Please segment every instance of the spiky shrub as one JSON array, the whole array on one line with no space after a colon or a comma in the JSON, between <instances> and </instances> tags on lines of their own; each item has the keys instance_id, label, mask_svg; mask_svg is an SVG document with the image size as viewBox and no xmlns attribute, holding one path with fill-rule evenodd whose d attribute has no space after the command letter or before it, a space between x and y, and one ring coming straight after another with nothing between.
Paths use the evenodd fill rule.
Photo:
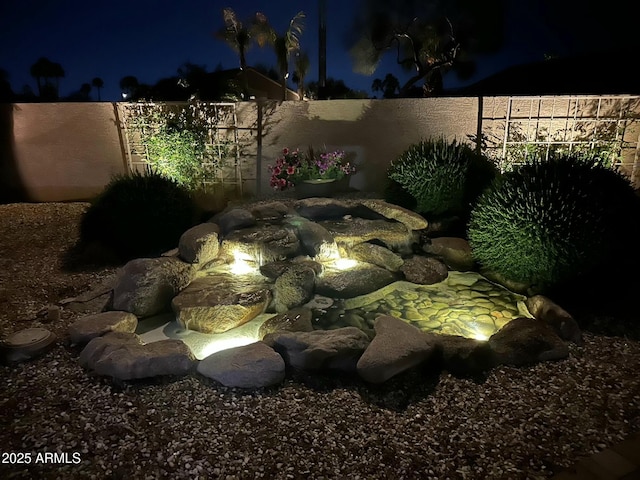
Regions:
<instances>
[{"instance_id":1,"label":"spiky shrub","mask_svg":"<svg viewBox=\"0 0 640 480\"><path fill-rule=\"evenodd\" d=\"M434 140L427 140L412 145L391 164L387 173L389 180L396 183L395 188L387 191L392 192L400 189L415 198L417 211L428 216L437 216L447 214L463 214L468 210L470 205L484 188L495 178L496 170L488 159L476 154L469 146L454 141L448 142L441 138ZM393 203L393 198L386 198Z\"/></svg>"},{"instance_id":2,"label":"spiky shrub","mask_svg":"<svg viewBox=\"0 0 640 480\"><path fill-rule=\"evenodd\" d=\"M535 285L542 289L548 289L588 272L610 256L623 231L625 222L621 215L633 202L633 190L626 178L600 162L578 157L560 156L545 161L535 159L495 181L492 186L481 195L471 213L468 235L474 256L483 266L510 279Z\"/></svg>"},{"instance_id":3,"label":"spiky shrub","mask_svg":"<svg viewBox=\"0 0 640 480\"><path fill-rule=\"evenodd\" d=\"M83 244L98 243L110 248L123 260L150 255L156 255L177 246L181 234L194 224L196 213L193 201L188 192L175 182L155 173L144 174L135 173L131 175L116 175L96 199L82 217L80 228L80 237Z\"/></svg>"}]
</instances>

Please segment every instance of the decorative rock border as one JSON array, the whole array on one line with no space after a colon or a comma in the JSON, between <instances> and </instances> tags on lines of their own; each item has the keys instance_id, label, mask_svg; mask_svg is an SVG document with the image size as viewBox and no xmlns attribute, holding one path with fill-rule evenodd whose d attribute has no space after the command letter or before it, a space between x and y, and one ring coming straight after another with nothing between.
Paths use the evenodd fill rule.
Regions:
<instances>
[{"instance_id":1,"label":"decorative rock border","mask_svg":"<svg viewBox=\"0 0 640 480\"><path fill-rule=\"evenodd\" d=\"M343 297L362 295L362 289L377 289L396 280L403 270L409 271L411 278L425 283L441 281L448 274L444 264L466 270L473 266L468 245L463 239L447 238L428 241L421 249L431 257L414 256L407 242L418 239L428 223L415 213L378 200L303 199L290 206L279 202L264 202L232 209L214 217L210 223L197 226L184 233L175 254L154 259L137 259L125 265L113 291L112 311L79 319L69 330L72 343L87 343L80 357L81 364L98 374L124 380L162 375L180 375L195 371L230 387L257 388L282 383L287 368L314 371L327 369L355 373L368 383L381 383L408 369L431 364L457 373L472 374L503 364L520 365L568 357L567 340L581 345L582 337L576 322L567 312L544 296L529 297L525 303L534 318L516 318L484 342L461 337L424 332L402 320L389 315L377 316L371 333L352 327L310 331L309 309L298 309L315 293L329 292L332 296ZM255 241L269 259L281 261L260 268L272 279L272 311L280 312L262 325L262 341L212 354L198 362L181 340L164 340L144 345L133 331L138 320L174 308L189 308L173 300L197 279L232 261L233 248L250 248ZM321 253L322 244L331 238L340 238L339 246L344 252L355 251L360 259L372 258L366 265L370 271L380 271L373 276L349 276L341 272L328 280L316 281L319 266L305 257L291 258L304 253ZM205 309L214 307L229 314L243 300L257 294L226 277L224 282L213 284L217 305L209 306L206 298L190 307L203 319L211 313ZM244 314L239 324L248 321L267 307L267 302ZM362 227L379 233L363 233ZM376 243L363 243L374 238Z\"/></svg>"}]
</instances>

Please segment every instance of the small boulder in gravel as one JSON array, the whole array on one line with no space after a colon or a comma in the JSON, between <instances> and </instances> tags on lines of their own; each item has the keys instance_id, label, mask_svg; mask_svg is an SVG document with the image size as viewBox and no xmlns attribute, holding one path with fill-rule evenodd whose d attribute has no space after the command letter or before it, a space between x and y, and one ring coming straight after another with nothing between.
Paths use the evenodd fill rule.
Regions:
<instances>
[{"instance_id":1,"label":"small boulder in gravel","mask_svg":"<svg viewBox=\"0 0 640 480\"><path fill-rule=\"evenodd\" d=\"M448 270L446 265L440 261L434 258L429 258L421 256L413 256L410 258L406 259L400 269L405 276L406 280L418 284L429 285L441 282L447 278L448 274Z\"/></svg>"},{"instance_id":2,"label":"small boulder in gravel","mask_svg":"<svg viewBox=\"0 0 640 480\"><path fill-rule=\"evenodd\" d=\"M187 345L180 340L172 339L163 340L143 345L138 335L128 333L112 332L100 337L95 338L88 343L81 353L79 360L81 365L99 375L111 377L118 380L128 380L168 375L184 375L192 371L196 364L195 358Z\"/></svg>"},{"instance_id":3,"label":"small boulder in gravel","mask_svg":"<svg viewBox=\"0 0 640 480\"><path fill-rule=\"evenodd\" d=\"M436 352L433 358L439 361L437 368L445 370L453 374L463 376L472 376L489 370L494 366L493 361L493 354L490 345L485 341L454 335L427 333L433 340L436 344Z\"/></svg>"},{"instance_id":4,"label":"small boulder in gravel","mask_svg":"<svg viewBox=\"0 0 640 480\"><path fill-rule=\"evenodd\" d=\"M301 370L319 370L324 369L344 371L350 373L355 373L358 360L369 344L369 337L361 330L354 327L345 327L333 330L317 330L310 332L277 332L266 336L263 341L280 353L289 367Z\"/></svg>"},{"instance_id":5,"label":"small boulder in gravel","mask_svg":"<svg viewBox=\"0 0 640 480\"><path fill-rule=\"evenodd\" d=\"M77 320L70 326L68 331L70 338L71 344L86 344L94 338L104 335L110 332L117 332L134 333L138 324L138 320L136 316L129 312L115 311L106 312L85 316Z\"/></svg>"},{"instance_id":6,"label":"small boulder in gravel","mask_svg":"<svg viewBox=\"0 0 640 480\"><path fill-rule=\"evenodd\" d=\"M375 336L357 363L358 374L366 381L372 383L382 383L396 375L422 363L432 355L435 345L431 338L415 327L393 316L384 315L377 318L374 325Z\"/></svg>"},{"instance_id":7,"label":"small boulder in gravel","mask_svg":"<svg viewBox=\"0 0 640 480\"><path fill-rule=\"evenodd\" d=\"M281 383L285 377L285 363L282 357L271 348L262 342L250 344L217 352L200 361L197 368L198 373L214 380L225 386L249 389L272 386Z\"/></svg>"},{"instance_id":8,"label":"small boulder in gravel","mask_svg":"<svg viewBox=\"0 0 640 480\"><path fill-rule=\"evenodd\" d=\"M536 318L543 321L552 327L561 338L566 341L570 341L578 345L583 345L584 343L580 329L576 321L568 312L545 296L541 295L536 295L526 299L526 306L530 313Z\"/></svg>"},{"instance_id":9,"label":"small boulder in gravel","mask_svg":"<svg viewBox=\"0 0 640 480\"><path fill-rule=\"evenodd\" d=\"M216 258L219 250L219 225L209 222L194 226L182 234L180 238L178 247L179 255L185 262L193 264L204 264Z\"/></svg>"},{"instance_id":10,"label":"small boulder in gravel","mask_svg":"<svg viewBox=\"0 0 640 480\"><path fill-rule=\"evenodd\" d=\"M503 328L489 338L488 342L492 350L495 365L503 364L517 366L527 365L545 361L559 360L569 357L568 347L549 325L542 321L534 318L519 317L506 324Z\"/></svg>"}]
</instances>

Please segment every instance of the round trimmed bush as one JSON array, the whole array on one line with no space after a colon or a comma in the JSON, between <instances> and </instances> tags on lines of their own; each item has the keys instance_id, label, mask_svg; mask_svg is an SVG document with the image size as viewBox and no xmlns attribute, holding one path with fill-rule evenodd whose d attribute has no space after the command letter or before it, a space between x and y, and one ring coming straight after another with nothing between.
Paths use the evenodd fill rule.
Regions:
<instances>
[{"instance_id":1,"label":"round trimmed bush","mask_svg":"<svg viewBox=\"0 0 640 480\"><path fill-rule=\"evenodd\" d=\"M188 192L173 181L155 173L145 174L135 173L129 176L125 175L115 176L82 217L80 227L80 239L83 244L97 243L112 249L121 259L126 260L137 257L156 255L176 247L182 233L195 224L196 210L193 201Z\"/></svg>"},{"instance_id":2,"label":"round trimmed bush","mask_svg":"<svg viewBox=\"0 0 640 480\"><path fill-rule=\"evenodd\" d=\"M561 156L544 161L534 160L496 180L491 187L481 195L471 213L468 235L474 256L484 267L512 280L534 285L543 290L551 288L590 271L611 257L617 245L623 240L629 221L625 216L637 201L629 181L617 172L596 161L573 156Z\"/></svg>"},{"instance_id":3,"label":"round trimmed bush","mask_svg":"<svg viewBox=\"0 0 640 480\"><path fill-rule=\"evenodd\" d=\"M388 189L389 193L400 191L405 192L415 199L415 210L428 216L453 215L465 215L481 191L489 185L496 175L496 169L488 159L475 153L469 146L456 141L448 142L441 138L436 140L428 140L412 145L390 165L387 175L394 188ZM394 198L386 198L393 203Z\"/></svg>"}]
</instances>

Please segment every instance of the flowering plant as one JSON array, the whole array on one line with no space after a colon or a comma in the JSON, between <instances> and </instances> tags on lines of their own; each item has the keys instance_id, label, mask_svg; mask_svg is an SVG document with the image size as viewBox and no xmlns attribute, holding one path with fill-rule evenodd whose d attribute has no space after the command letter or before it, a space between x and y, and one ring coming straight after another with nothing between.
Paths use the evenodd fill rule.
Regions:
<instances>
[{"instance_id":1,"label":"flowering plant","mask_svg":"<svg viewBox=\"0 0 640 480\"><path fill-rule=\"evenodd\" d=\"M277 190L283 190L306 180L339 180L356 172L355 168L350 162L345 160L345 152L338 150L330 152L315 153L311 146L305 154L298 149L292 151L287 148L283 149L281 157L277 158L275 164L268 167L271 173L270 186Z\"/></svg>"}]
</instances>

